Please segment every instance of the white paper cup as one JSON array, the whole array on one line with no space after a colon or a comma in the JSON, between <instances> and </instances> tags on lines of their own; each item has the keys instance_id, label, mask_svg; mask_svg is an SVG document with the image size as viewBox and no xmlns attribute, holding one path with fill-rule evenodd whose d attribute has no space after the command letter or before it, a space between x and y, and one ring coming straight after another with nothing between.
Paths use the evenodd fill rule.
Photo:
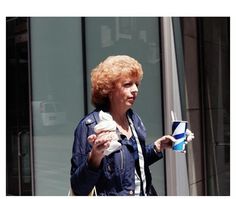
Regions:
<instances>
[{"instance_id":1,"label":"white paper cup","mask_svg":"<svg viewBox=\"0 0 236 199\"><path fill-rule=\"evenodd\" d=\"M172 150L178 152L183 152L185 149L186 133L188 122L186 121L172 121L172 135L176 140L176 141L172 146Z\"/></svg>"}]
</instances>

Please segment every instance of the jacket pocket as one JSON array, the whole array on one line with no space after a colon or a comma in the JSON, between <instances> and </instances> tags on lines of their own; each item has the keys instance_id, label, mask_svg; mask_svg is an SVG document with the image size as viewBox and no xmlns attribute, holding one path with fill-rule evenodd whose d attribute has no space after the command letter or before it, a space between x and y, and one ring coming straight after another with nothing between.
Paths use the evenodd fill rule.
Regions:
<instances>
[{"instance_id":1,"label":"jacket pocket","mask_svg":"<svg viewBox=\"0 0 236 199\"><path fill-rule=\"evenodd\" d=\"M122 175L124 168L124 155L122 149L121 150L114 153L110 155L105 157L104 166L104 172L105 178L106 178L108 183L107 184L108 187L112 187L116 189L116 191L120 191L122 188Z\"/></svg>"}]
</instances>

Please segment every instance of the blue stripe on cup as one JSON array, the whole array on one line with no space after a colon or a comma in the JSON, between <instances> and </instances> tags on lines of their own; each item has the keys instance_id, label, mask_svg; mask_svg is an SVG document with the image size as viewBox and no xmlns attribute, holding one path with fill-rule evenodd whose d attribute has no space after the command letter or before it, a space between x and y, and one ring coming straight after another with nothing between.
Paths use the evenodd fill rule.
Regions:
<instances>
[{"instance_id":1,"label":"blue stripe on cup","mask_svg":"<svg viewBox=\"0 0 236 199\"><path fill-rule=\"evenodd\" d=\"M183 121L173 121L172 126L172 135L176 140L175 144L174 142L172 148L175 151L184 151L185 147L186 132L187 126L187 122Z\"/></svg>"},{"instance_id":2,"label":"blue stripe on cup","mask_svg":"<svg viewBox=\"0 0 236 199\"><path fill-rule=\"evenodd\" d=\"M174 135L175 140L176 139L179 139L185 136L185 133L180 134Z\"/></svg>"}]
</instances>

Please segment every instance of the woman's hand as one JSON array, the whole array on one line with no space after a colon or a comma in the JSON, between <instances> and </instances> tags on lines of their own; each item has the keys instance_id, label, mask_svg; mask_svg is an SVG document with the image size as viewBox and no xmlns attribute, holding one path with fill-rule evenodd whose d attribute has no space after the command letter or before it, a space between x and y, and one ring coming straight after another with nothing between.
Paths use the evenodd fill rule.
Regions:
<instances>
[{"instance_id":1,"label":"woman's hand","mask_svg":"<svg viewBox=\"0 0 236 199\"><path fill-rule=\"evenodd\" d=\"M108 138L102 136L103 133L107 133L106 132L102 132L102 133L97 134L99 135L93 134L87 137L89 143L92 145L92 149L90 153L89 152L88 162L90 166L94 168L98 168L104 156L104 152L110 145L111 140Z\"/></svg>"},{"instance_id":2,"label":"woman's hand","mask_svg":"<svg viewBox=\"0 0 236 199\"><path fill-rule=\"evenodd\" d=\"M154 143L155 145L155 150L156 148L157 152L160 152L164 150L165 149L170 148L172 147L172 143L176 141L176 140L173 136L169 135L164 135L166 136L163 136L155 141Z\"/></svg>"},{"instance_id":3,"label":"woman's hand","mask_svg":"<svg viewBox=\"0 0 236 199\"><path fill-rule=\"evenodd\" d=\"M187 138L186 139L186 144L192 141L195 137L194 138L194 133L192 133L192 131L188 129L186 131Z\"/></svg>"},{"instance_id":4,"label":"woman's hand","mask_svg":"<svg viewBox=\"0 0 236 199\"><path fill-rule=\"evenodd\" d=\"M169 135L166 135L158 139L154 142L155 146L155 149L159 152L163 151L165 149L170 148L172 147L172 143L175 142L176 142L176 140L173 136ZM185 144L187 144L193 140L195 138L193 132L188 129L187 128L186 133L187 137L186 138ZM183 151L184 154L187 151Z\"/></svg>"}]
</instances>

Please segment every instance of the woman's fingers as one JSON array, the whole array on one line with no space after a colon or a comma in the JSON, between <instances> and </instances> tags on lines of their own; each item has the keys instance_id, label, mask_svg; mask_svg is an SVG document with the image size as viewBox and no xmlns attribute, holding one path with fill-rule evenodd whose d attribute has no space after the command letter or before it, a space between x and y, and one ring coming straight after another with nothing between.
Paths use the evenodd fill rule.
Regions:
<instances>
[{"instance_id":1,"label":"woman's fingers","mask_svg":"<svg viewBox=\"0 0 236 199\"><path fill-rule=\"evenodd\" d=\"M93 146L93 151L95 151L95 153L103 153L110 145L111 140L106 137L108 136L102 136L102 134L106 134L106 132L103 132L103 133L96 135L98 134L93 134L89 136L88 137L87 139L89 143Z\"/></svg>"},{"instance_id":2,"label":"woman's fingers","mask_svg":"<svg viewBox=\"0 0 236 199\"><path fill-rule=\"evenodd\" d=\"M161 144L172 144L172 142L176 142L176 140L173 136L169 135L166 135L162 137L161 138L160 140Z\"/></svg>"},{"instance_id":3,"label":"woman's fingers","mask_svg":"<svg viewBox=\"0 0 236 199\"><path fill-rule=\"evenodd\" d=\"M103 143L96 146L96 149L99 151L104 152L110 145L110 141L107 141Z\"/></svg>"},{"instance_id":4,"label":"woman's fingers","mask_svg":"<svg viewBox=\"0 0 236 199\"><path fill-rule=\"evenodd\" d=\"M186 129L186 135L188 135L192 133L192 131L188 129Z\"/></svg>"},{"instance_id":5,"label":"woman's fingers","mask_svg":"<svg viewBox=\"0 0 236 199\"><path fill-rule=\"evenodd\" d=\"M101 135L100 138L97 134L93 134L87 137L88 141L92 146L92 149L90 153L89 154L89 164L94 165L92 166L97 167L99 166L101 161L104 156L104 152L110 145L111 140L109 139L103 138Z\"/></svg>"},{"instance_id":6,"label":"woman's fingers","mask_svg":"<svg viewBox=\"0 0 236 199\"><path fill-rule=\"evenodd\" d=\"M176 142L176 140L173 136L169 135L166 135L164 136L166 140L173 142Z\"/></svg>"},{"instance_id":7,"label":"woman's fingers","mask_svg":"<svg viewBox=\"0 0 236 199\"><path fill-rule=\"evenodd\" d=\"M110 141L108 139L104 138L97 138L94 143L95 145L99 145L103 144L108 141Z\"/></svg>"},{"instance_id":8,"label":"woman's fingers","mask_svg":"<svg viewBox=\"0 0 236 199\"><path fill-rule=\"evenodd\" d=\"M110 146L110 142L112 142L108 139L102 138L97 139L99 138L97 138L94 143L93 148L93 150L96 150L98 152L102 152L103 154L104 150L105 150Z\"/></svg>"},{"instance_id":9,"label":"woman's fingers","mask_svg":"<svg viewBox=\"0 0 236 199\"><path fill-rule=\"evenodd\" d=\"M171 148L173 143L175 143L177 141L173 136L169 135L164 135L166 136L163 136L157 140L156 140L154 144L155 144L158 151L161 151L168 148ZM186 133L187 137L185 143L186 145L189 141L190 143L194 138L194 134L188 129L187 128ZM183 153L186 153L186 151L183 151Z\"/></svg>"},{"instance_id":10,"label":"woman's fingers","mask_svg":"<svg viewBox=\"0 0 236 199\"><path fill-rule=\"evenodd\" d=\"M186 139L187 142L191 142L195 137L193 132L192 134L192 131L188 129L186 131L187 138Z\"/></svg>"},{"instance_id":11,"label":"woman's fingers","mask_svg":"<svg viewBox=\"0 0 236 199\"><path fill-rule=\"evenodd\" d=\"M93 145L93 144L104 143L102 142L110 140L109 136L107 136L108 132L104 132L97 134L93 134L89 136L88 137L87 139L89 143Z\"/></svg>"},{"instance_id":12,"label":"woman's fingers","mask_svg":"<svg viewBox=\"0 0 236 199\"><path fill-rule=\"evenodd\" d=\"M166 136L163 136L157 140L156 140L154 144L155 144L158 151L161 151L167 148L170 148L171 147L173 142L176 142L176 140L173 136L169 135L164 135Z\"/></svg>"},{"instance_id":13,"label":"woman's fingers","mask_svg":"<svg viewBox=\"0 0 236 199\"><path fill-rule=\"evenodd\" d=\"M95 140L96 140L96 137L98 137L94 134L93 134L89 136L88 137L87 139L89 143L93 145Z\"/></svg>"}]
</instances>

